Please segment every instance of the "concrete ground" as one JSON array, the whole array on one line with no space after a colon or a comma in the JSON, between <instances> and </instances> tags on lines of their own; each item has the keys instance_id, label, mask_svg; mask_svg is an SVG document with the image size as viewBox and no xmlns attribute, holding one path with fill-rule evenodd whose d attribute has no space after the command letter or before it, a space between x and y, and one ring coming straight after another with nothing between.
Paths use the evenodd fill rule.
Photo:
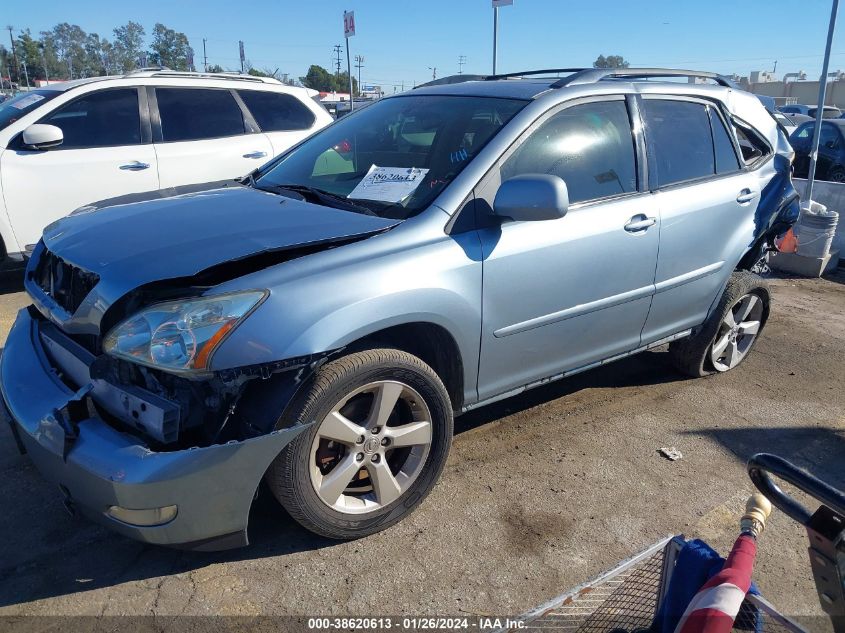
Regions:
<instances>
[{"instance_id":1,"label":"concrete ground","mask_svg":"<svg viewBox=\"0 0 845 633\"><path fill-rule=\"evenodd\" d=\"M459 417L452 454L440 484L415 514L388 531L355 542L337 543L315 537L291 522L269 498L259 499L251 518L252 546L219 554L196 554L140 545L63 512L58 494L16 450L7 425L0 426L0 615L228 615L518 614L594 576L665 535L680 532L705 539L724 553L731 545L750 485L744 469L745 460L758 450L779 453L845 489L845 274L822 280L772 280L775 302L768 327L748 361L730 374L699 380L684 379L667 366L664 350L649 352ZM776 512L761 540L755 575L764 595L788 615L802 617L810 630L830 630L818 605L808 565L803 530ZM25 297L13 278L0 296L0 343ZM684 452L682 461L666 461L656 450L672 445Z\"/></svg>"}]
</instances>

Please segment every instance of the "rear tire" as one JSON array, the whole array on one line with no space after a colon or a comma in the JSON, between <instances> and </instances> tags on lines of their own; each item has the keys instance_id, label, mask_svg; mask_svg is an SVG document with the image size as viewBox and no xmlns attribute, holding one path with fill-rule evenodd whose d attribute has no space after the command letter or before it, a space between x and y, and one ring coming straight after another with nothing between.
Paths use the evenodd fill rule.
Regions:
<instances>
[{"instance_id":1,"label":"rear tire","mask_svg":"<svg viewBox=\"0 0 845 633\"><path fill-rule=\"evenodd\" d=\"M290 406L276 428L315 421L314 425L284 448L266 473L266 480L275 497L294 519L310 531L333 539L355 539L383 530L410 514L429 493L439 478L448 457L453 431L453 413L447 390L436 373L417 357L397 349L373 349L351 354L324 365Z\"/></svg>"},{"instance_id":2,"label":"rear tire","mask_svg":"<svg viewBox=\"0 0 845 633\"><path fill-rule=\"evenodd\" d=\"M669 344L669 360L678 371L693 377L701 377L730 370L736 367L748 356L764 327L769 314L770 295L764 280L757 275L747 271L735 271L731 276L719 303L696 334Z\"/></svg>"},{"instance_id":3,"label":"rear tire","mask_svg":"<svg viewBox=\"0 0 845 633\"><path fill-rule=\"evenodd\" d=\"M840 183L845 182L845 168L841 167L834 167L828 174L827 180Z\"/></svg>"}]
</instances>

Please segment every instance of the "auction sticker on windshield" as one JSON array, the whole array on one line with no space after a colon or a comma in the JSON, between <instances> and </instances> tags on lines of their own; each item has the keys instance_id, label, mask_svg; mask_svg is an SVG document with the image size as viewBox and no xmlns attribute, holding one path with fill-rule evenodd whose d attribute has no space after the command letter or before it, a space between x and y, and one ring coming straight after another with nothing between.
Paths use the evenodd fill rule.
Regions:
<instances>
[{"instance_id":1,"label":"auction sticker on windshield","mask_svg":"<svg viewBox=\"0 0 845 633\"><path fill-rule=\"evenodd\" d=\"M389 167L379 167L373 164L364 177L348 195L348 199L360 199L394 203L398 203L414 192L430 169Z\"/></svg>"},{"instance_id":2,"label":"auction sticker on windshield","mask_svg":"<svg viewBox=\"0 0 845 633\"><path fill-rule=\"evenodd\" d=\"M30 94L10 104L14 108L21 110L35 103L44 99L45 97L39 94Z\"/></svg>"}]
</instances>

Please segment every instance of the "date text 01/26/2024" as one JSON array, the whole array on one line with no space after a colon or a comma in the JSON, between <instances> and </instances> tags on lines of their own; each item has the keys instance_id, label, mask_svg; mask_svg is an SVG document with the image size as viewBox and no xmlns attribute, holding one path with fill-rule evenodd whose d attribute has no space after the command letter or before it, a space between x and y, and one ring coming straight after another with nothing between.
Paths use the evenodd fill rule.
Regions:
<instances>
[{"instance_id":1,"label":"date text 01/26/2024","mask_svg":"<svg viewBox=\"0 0 845 633\"><path fill-rule=\"evenodd\" d=\"M425 631L454 631L465 630L488 631L522 629L525 625L525 621L511 617L443 617L427 616L415 617L410 616L404 617L377 616L373 617L315 617L307 619L307 630L312 631L326 631L335 630L358 631L374 630Z\"/></svg>"}]
</instances>

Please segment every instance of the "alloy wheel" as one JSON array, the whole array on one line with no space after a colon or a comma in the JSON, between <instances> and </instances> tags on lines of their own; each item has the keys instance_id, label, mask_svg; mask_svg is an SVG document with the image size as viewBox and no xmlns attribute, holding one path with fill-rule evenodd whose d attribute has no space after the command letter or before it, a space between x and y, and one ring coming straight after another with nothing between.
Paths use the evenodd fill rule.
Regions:
<instances>
[{"instance_id":1,"label":"alloy wheel","mask_svg":"<svg viewBox=\"0 0 845 633\"><path fill-rule=\"evenodd\" d=\"M728 310L720 325L719 329L711 348L710 358L714 368L720 372L728 371L740 363L749 351L760 330L764 309L763 301L755 294L751 293L743 296Z\"/></svg>"},{"instance_id":2,"label":"alloy wheel","mask_svg":"<svg viewBox=\"0 0 845 633\"><path fill-rule=\"evenodd\" d=\"M432 442L432 418L428 407L419 393L409 386L397 381L382 380L369 383L353 391L336 404L318 426L309 454L311 483L318 496L327 506L341 513L363 514L378 510L397 500L413 483L423 470Z\"/></svg>"}]
</instances>

